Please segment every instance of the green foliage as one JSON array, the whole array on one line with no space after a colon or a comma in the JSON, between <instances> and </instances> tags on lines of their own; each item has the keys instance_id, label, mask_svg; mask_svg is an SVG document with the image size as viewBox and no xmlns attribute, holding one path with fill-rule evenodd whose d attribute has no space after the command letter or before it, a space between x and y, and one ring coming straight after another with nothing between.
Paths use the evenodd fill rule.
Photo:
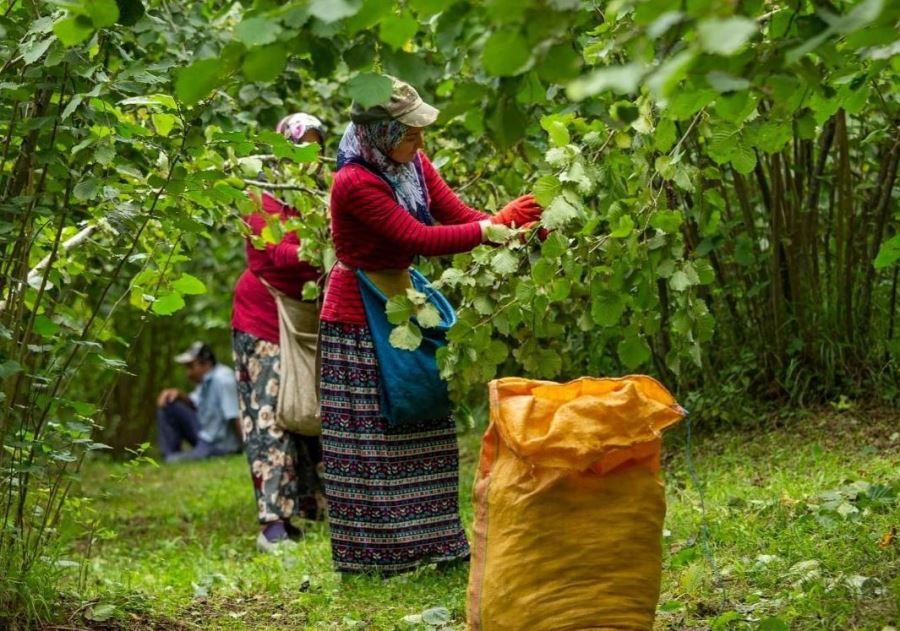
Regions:
<instances>
[{"instance_id":1,"label":"green foliage","mask_svg":"<svg viewBox=\"0 0 900 631\"><path fill-rule=\"evenodd\" d=\"M561 102L557 113L539 119L546 136L544 174L527 176L546 211L542 223L568 237L558 252L542 250L531 281L507 278L519 270L513 257L538 256L536 245L488 255L457 256L453 261L473 283L461 287L465 307L454 346L443 358L461 396L495 372L481 360L495 338L521 350L501 370L526 373L544 364L520 360L536 352L561 358L561 376L652 369L685 388L702 378L706 388L719 389L714 375L732 363L734 355L749 346L756 378L744 383L737 396L778 383L793 399L810 401L812 374L824 377L821 386L859 387L876 364L895 375L894 344L881 341L895 337L896 294L890 292L890 277L871 272L895 265L889 225L897 219L891 191L896 175L896 146L891 140L861 142L870 133L862 118L867 111L874 128L896 125L896 98L872 99L871 84L882 95L896 94L897 70L873 61L871 52L883 26L886 41L899 15L879 2L847 6L843 17L784 6L757 13L710 15L701 7L667 14L660 3L643 3L634 13L614 9L581 43L588 72L567 85L567 96L582 103L577 110ZM868 205L854 204L854 183L839 184L841 158L865 166ZM487 41L484 63L488 71L491 39L513 39L515 28L503 27ZM514 75L525 60L510 43L513 62L503 71ZM835 196L844 189L849 203L839 211ZM568 308L581 299L589 304L587 311ZM647 55L653 41L666 54ZM809 55L827 42L830 52ZM808 42L799 55L798 41Z\"/></svg>"},{"instance_id":2,"label":"green foliage","mask_svg":"<svg viewBox=\"0 0 900 631\"><path fill-rule=\"evenodd\" d=\"M886 241L882 244L874 261L873 264L876 269L882 269L890 267L900 261L900 233L893 236L890 240Z\"/></svg>"},{"instance_id":3,"label":"green foliage","mask_svg":"<svg viewBox=\"0 0 900 631\"><path fill-rule=\"evenodd\" d=\"M349 95L353 100L358 102L365 107L371 107L385 102L389 100L392 92L392 85L390 79L381 75L370 73L364 73L358 75L349 81L347 85Z\"/></svg>"},{"instance_id":4,"label":"green foliage","mask_svg":"<svg viewBox=\"0 0 900 631\"><path fill-rule=\"evenodd\" d=\"M111 26L119 20L119 9L117 3L113 0L82 0L63 3L68 10L65 16L56 21L53 25L53 31L65 46L73 46L85 40L97 29Z\"/></svg>"},{"instance_id":5,"label":"green foliage","mask_svg":"<svg viewBox=\"0 0 900 631\"><path fill-rule=\"evenodd\" d=\"M420 346L422 339L421 331L418 326L411 322L406 322L395 327L392 331L389 337L390 344L398 349L411 351L415 350Z\"/></svg>"},{"instance_id":6,"label":"green foliage","mask_svg":"<svg viewBox=\"0 0 900 631\"><path fill-rule=\"evenodd\" d=\"M379 36L382 41L395 49L402 49L418 31L419 23L408 13L405 12L400 15L384 21L379 28Z\"/></svg>"},{"instance_id":7,"label":"green foliage","mask_svg":"<svg viewBox=\"0 0 900 631\"><path fill-rule=\"evenodd\" d=\"M744 16L732 16L727 18L710 18L700 21L697 28L700 43L703 49L709 53L728 56L737 52L757 31L757 24L755 20Z\"/></svg>"},{"instance_id":8,"label":"green foliage","mask_svg":"<svg viewBox=\"0 0 900 631\"><path fill-rule=\"evenodd\" d=\"M179 99L189 106L197 103L222 82L220 59L204 59L195 62L185 68L178 71L175 83L175 92ZM251 59L248 69L252 69L255 64Z\"/></svg>"},{"instance_id":9,"label":"green foliage","mask_svg":"<svg viewBox=\"0 0 900 631\"><path fill-rule=\"evenodd\" d=\"M485 70L490 74L497 76L512 76L520 73L525 69L531 58L531 53L527 41L517 30L509 29L507 30L499 30L492 34L485 44L482 58Z\"/></svg>"}]
</instances>

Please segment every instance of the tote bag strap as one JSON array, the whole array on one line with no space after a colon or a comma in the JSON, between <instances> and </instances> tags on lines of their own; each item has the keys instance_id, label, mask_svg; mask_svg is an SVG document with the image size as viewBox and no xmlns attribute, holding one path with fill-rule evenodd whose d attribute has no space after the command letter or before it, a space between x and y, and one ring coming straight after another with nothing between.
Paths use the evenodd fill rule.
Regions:
<instances>
[{"instance_id":1,"label":"tote bag strap","mask_svg":"<svg viewBox=\"0 0 900 631\"><path fill-rule=\"evenodd\" d=\"M298 300L286 294L273 286L260 275L253 273L267 289L275 300L279 318L284 318L290 329L297 333L297 325L301 324L291 317L291 314L304 313L309 312L306 306L311 304L306 301ZM308 327L318 333L319 327L318 317L315 317L314 327ZM317 299L315 306L315 313L318 314L321 309L321 302ZM303 322L302 325L309 325L309 322Z\"/></svg>"},{"instance_id":2,"label":"tote bag strap","mask_svg":"<svg viewBox=\"0 0 900 631\"><path fill-rule=\"evenodd\" d=\"M263 284L276 300L282 296L285 294L273 286L259 274L253 273L254 276Z\"/></svg>"}]
</instances>

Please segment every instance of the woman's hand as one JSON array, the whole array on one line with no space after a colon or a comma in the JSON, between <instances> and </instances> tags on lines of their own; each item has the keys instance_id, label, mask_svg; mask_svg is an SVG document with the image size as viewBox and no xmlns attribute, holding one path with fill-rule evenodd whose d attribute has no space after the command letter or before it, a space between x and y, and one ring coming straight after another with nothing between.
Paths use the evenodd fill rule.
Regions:
<instances>
[{"instance_id":1,"label":"woman's hand","mask_svg":"<svg viewBox=\"0 0 900 631\"><path fill-rule=\"evenodd\" d=\"M492 219L485 219L478 222L481 229L481 239L482 243L489 242L488 237L488 228L493 224Z\"/></svg>"},{"instance_id":2,"label":"woman's hand","mask_svg":"<svg viewBox=\"0 0 900 631\"><path fill-rule=\"evenodd\" d=\"M538 239L543 242L549 234L548 230L539 226L538 221L531 221L521 226L522 233L518 235L520 240L523 243L527 241L527 233L536 228ZM482 233L482 243L488 243L494 245L498 245L490 240L488 235L490 226L496 225L491 218L479 221Z\"/></svg>"},{"instance_id":3,"label":"woman's hand","mask_svg":"<svg viewBox=\"0 0 900 631\"><path fill-rule=\"evenodd\" d=\"M538 220L543 212L543 208L539 205L532 194L528 194L517 198L508 204L489 220L495 224L502 224L511 227L520 227Z\"/></svg>"}]
</instances>

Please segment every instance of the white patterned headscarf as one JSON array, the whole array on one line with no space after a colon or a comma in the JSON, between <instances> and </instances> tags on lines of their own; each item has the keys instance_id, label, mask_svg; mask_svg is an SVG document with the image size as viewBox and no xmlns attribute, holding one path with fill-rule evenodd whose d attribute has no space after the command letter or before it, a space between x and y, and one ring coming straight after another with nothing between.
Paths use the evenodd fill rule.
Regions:
<instances>
[{"instance_id":1,"label":"white patterned headscarf","mask_svg":"<svg viewBox=\"0 0 900 631\"><path fill-rule=\"evenodd\" d=\"M397 198L398 203L420 221L427 225L433 225L434 221L429 211L429 200L420 158L418 154L413 161L406 163L399 163L391 159L388 154L401 142L409 127L395 120L383 120L364 123L350 123L344 133L338 147L336 168L339 170L349 163L358 163L374 172L389 183Z\"/></svg>"}]
</instances>

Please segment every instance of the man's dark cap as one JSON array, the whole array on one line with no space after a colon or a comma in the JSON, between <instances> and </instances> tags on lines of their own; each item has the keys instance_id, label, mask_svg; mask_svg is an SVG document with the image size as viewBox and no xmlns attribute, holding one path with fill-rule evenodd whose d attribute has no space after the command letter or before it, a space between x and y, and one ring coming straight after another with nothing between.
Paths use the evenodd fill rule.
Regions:
<instances>
[{"instance_id":1,"label":"man's dark cap","mask_svg":"<svg viewBox=\"0 0 900 631\"><path fill-rule=\"evenodd\" d=\"M196 360L200 360L212 363L216 362L214 353L211 347L203 341L196 341L183 352L176 355L174 359L176 363L183 364L188 364Z\"/></svg>"}]
</instances>

